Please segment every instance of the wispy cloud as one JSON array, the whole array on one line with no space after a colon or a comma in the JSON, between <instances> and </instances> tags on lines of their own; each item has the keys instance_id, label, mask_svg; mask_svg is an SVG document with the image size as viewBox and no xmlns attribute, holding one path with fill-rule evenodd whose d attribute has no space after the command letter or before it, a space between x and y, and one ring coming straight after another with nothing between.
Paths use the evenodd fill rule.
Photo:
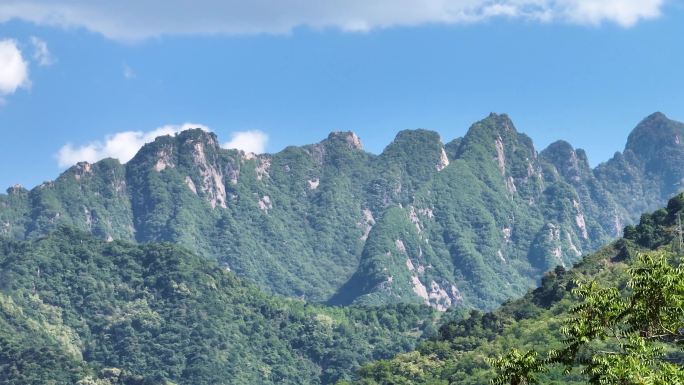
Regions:
<instances>
[{"instance_id":1,"label":"wispy cloud","mask_svg":"<svg viewBox=\"0 0 684 385\"><path fill-rule=\"evenodd\" d=\"M125 79L132 79L136 77L136 73L135 72L128 64L124 64L123 67L123 75Z\"/></svg>"},{"instance_id":2,"label":"wispy cloud","mask_svg":"<svg viewBox=\"0 0 684 385\"><path fill-rule=\"evenodd\" d=\"M147 132L139 131L125 131L106 136L103 140L94 141L81 146L75 146L71 143L66 144L60 148L55 157L60 168L68 167L80 161L94 162L109 157L118 159L123 163L127 162L132 159L141 147L146 143L152 142L156 137L167 135L173 135L181 131L192 128L200 128L206 131L210 131L208 127L200 124L190 123L186 123L181 125L166 125Z\"/></svg>"},{"instance_id":3,"label":"wispy cloud","mask_svg":"<svg viewBox=\"0 0 684 385\"><path fill-rule=\"evenodd\" d=\"M414 26L429 23L453 24L478 22L498 17L514 18L544 22L560 22L587 25L595 25L607 22L630 27L643 20L656 18L661 15L666 0L372 0L334 0L330 1L310 0L198 0L190 2L183 0L168 0L162 3L149 1L123 0L114 2L102 0L3 0L0 4L0 22L15 19L20 19L43 25L67 27L82 27L116 40L136 40L163 35L198 34L234 34L287 33L300 26L315 28L335 28L347 31L366 31L374 29L401 26Z\"/></svg>"},{"instance_id":4,"label":"wispy cloud","mask_svg":"<svg viewBox=\"0 0 684 385\"><path fill-rule=\"evenodd\" d=\"M259 130L250 130L244 131L233 132L231 135L231 140L223 144L222 147L230 149L236 149L251 153L260 154L265 152L267 143L269 138L267 134Z\"/></svg>"},{"instance_id":5,"label":"wispy cloud","mask_svg":"<svg viewBox=\"0 0 684 385\"><path fill-rule=\"evenodd\" d=\"M4 97L12 94L22 87L29 87L30 83L28 63L24 58L20 49L19 49L16 41L11 39L0 40L0 104L4 103Z\"/></svg>"},{"instance_id":6,"label":"wispy cloud","mask_svg":"<svg viewBox=\"0 0 684 385\"><path fill-rule=\"evenodd\" d=\"M44 66L49 66L55 63L55 59L49 50L46 42L38 37L32 36L30 38L30 42L33 47L33 58L39 65Z\"/></svg>"}]
</instances>

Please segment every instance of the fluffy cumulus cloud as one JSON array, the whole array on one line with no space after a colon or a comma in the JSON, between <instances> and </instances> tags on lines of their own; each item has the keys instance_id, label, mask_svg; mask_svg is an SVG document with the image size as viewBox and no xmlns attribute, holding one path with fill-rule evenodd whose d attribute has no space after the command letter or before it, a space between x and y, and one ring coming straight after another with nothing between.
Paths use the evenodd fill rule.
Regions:
<instances>
[{"instance_id":1,"label":"fluffy cumulus cloud","mask_svg":"<svg viewBox=\"0 0 684 385\"><path fill-rule=\"evenodd\" d=\"M30 38L30 42L33 47L33 58L39 65L44 66L48 66L54 64L55 60L48 48L47 43L43 40L37 37L33 36Z\"/></svg>"},{"instance_id":2,"label":"fluffy cumulus cloud","mask_svg":"<svg viewBox=\"0 0 684 385\"><path fill-rule=\"evenodd\" d=\"M231 135L231 140L228 142L223 144L222 147L232 149L238 149L250 153L260 154L265 152L268 139L268 135L262 131L256 130L250 130L248 131L243 131L233 132Z\"/></svg>"},{"instance_id":3,"label":"fluffy cumulus cloud","mask_svg":"<svg viewBox=\"0 0 684 385\"><path fill-rule=\"evenodd\" d=\"M126 131L107 136L104 140L91 142L87 144L79 146L75 146L70 143L65 144L57 153L56 157L59 167L64 168L81 161L94 162L109 157L118 159L123 163L128 162L144 144L152 141L157 137L167 135L173 135L181 131L192 128L200 128L209 132L209 128L200 124L186 123L182 125L166 125L147 132L139 131Z\"/></svg>"},{"instance_id":4,"label":"fluffy cumulus cloud","mask_svg":"<svg viewBox=\"0 0 684 385\"><path fill-rule=\"evenodd\" d=\"M16 41L10 39L0 40L0 102L4 96L12 94L22 87L28 87L30 84L29 78L28 63L24 58L21 51L18 47Z\"/></svg>"},{"instance_id":5,"label":"fluffy cumulus cloud","mask_svg":"<svg viewBox=\"0 0 684 385\"><path fill-rule=\"evenodd\" d=\"M179 0L155 1L121 0L114 2L106 0L3 0L0 4L0 22L15 19L20 19L43 25L70 27L82 27L117 40L136 40L168 34L224 34L287 33L300 26L315 28L336 28L349 31L359 31L398 26L411 26L429 23L472 23L496 17L516 18L549 22L556 21L592 25L608 22L628 27L642 20L659 17L666 0L372 0L197 0L193 1Z\"/></svg>"}]
</instances>

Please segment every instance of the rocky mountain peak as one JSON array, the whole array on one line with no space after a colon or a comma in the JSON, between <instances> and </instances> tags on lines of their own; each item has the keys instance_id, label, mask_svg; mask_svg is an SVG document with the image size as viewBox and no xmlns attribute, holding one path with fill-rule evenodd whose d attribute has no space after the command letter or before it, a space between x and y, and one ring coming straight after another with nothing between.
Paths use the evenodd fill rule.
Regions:
<instances>
[{"instance_id":1,"label":"rocky mountain peak","mask_svg":"<svg viewBox=\"0 0 684 385\"><path fill-rule=\"evenodd\" d=\"M564 157L569 157L575 154L575 149L571 144L563 140L559 140L552 143L545 149L539 155L556 155Z\"/></svg>"},{"instance_id":2,"label":"rocky mountain peak","mask_svg":"<svg viewBox=\"0 0 684 385\"><path fill-rule=\"evenodd\" d=\"M583 174L591 174L591 169L586 154L583 150L573 148L568 142L560 140L551 144L540 153L540 158L552 164L558 171L562 175L569 180L578 181Z\"/></svg>"},{"instance_id":3,"label":"rocky mountain peak","mask_svg":"<svg viewBox=\"0 0 684 385\"><path fill-rule=\"evenodd\" d=\"M354 132L348 131L334 131L329 134L325 142L332 144L344 144L348 147L353 150L363 150L363 146L360 139Z\"/></svg>"},{"instance_id":4,"label":"rocky mountain peak","mask_svg":"<svg viewBox=\"0 0 684 385\"><path fill-rule=\"evenodd\" d=\"M681 146L684 139L684 124L676 121L670 120L667 116L660 112L656 112L643 119L633 130L630 134L624 151L630 151L637 155L648 158L654 155L665 147L672 148Z\"/></svg>"},{"instance_id":5,"label":"rocky mountain peak","mask_svg":"<svg viewBox=\"0 0 684 385\"><path fill-rule=\"evenodd\" d=\"M509 138L513 140L517 140L518 133L513 123L507 114L502 114L490 113L490 115L483 119L473 124L469 129L463 139L465 143L471 142L488 141L495 139L501 142L507 142Z\"/></svg>"},{"instance_id":6,"label":"rocky mountain peak","mask_svg":"<svg viewBox=\"0 0 684 385\"><path fill-rule=\"evenodd\" d=\"M643 119L641 123L652 122L665 122L669 121L669 118L663 113L659 111L655 112Z\"/></svg>"},{"instance_id":7,"label":"rocky mountain peak","mask_svg":"<svg viewBox=\"0 0 684 385\"><path fill-rule=\"evenodd\" d=\"M76 165L72 166L71 170L73 173L76 179L78 180L82 177L93 173L93 166L91 163L84 161L80 162L79 161Z\"/></svg>"},{"instance_id":8,"label":"rocky mountain peak","mask_svg":"<svg viewBox=\"0 0 684 385\"><path fill-rule=\"evenodd\" d=\"M413 130L403 130L398 133L393 141L390 146L395 144L411 142L412 141L423 141L441 143L440 137L438 133L434 131L423 129L417 129Z\"/></svg>"},{"instance_id":9,"label":"rocky mountain peak","mask_svg":"<svg viewBox=\"0 0 684 385\"><path fill-rule=\"evenodd\" d=\"M392 158L404 158L413 162L424 159L433 163L436 161L445 162L441 158L446 157L444 150L444 146L441 141L440 135L436 132L423 129L417 129L415 130L404 130L399 132L394 139L383 151L382 156Z\"/></svg>"},{"instance_id":10,"label":"rocky mountain peak","mask_svg":"<svg viewBox=\"0 0 684 385\"><path fill-rule=\"evenodd\" d=\"M494 153L498 164L502 171L505 166L506 160L506 156L513 155L524 158L530 161L536 161L537 155L531 139L524 134L518 133L513 123L508 115L491 113L488 117L475 123L471 126L461 142L458 151L458 157L467 157L471 154L484 150L489 154Z\"/></svg>"},{"instance_id":11,"label":"rocky mountain peak","mask_svg":"<svg viewBox=\"0 0 684 385\"><path fill-rule=\"evenodd\" d=\"M507 114L499 114L491 112L488 117L481 121L481 123L486 123L501 130L508 131L516 132L515 126L510 118Z\"/></svg>"},{"instance_id":12,"label":"rocky mountain peak","mask_svg":"<svg viewBox=\"0 0 684 385\"><path fill-rule=\"evenodd\" d=\"M203 144L206 146L218 148L219 144L216 134L212 132L209 132L199 128L185 130L177 134L176 136L179 143L198 142Z\"/></svg>"},{"instance_id":13,"label":"rocky mountain peak","mask_svg":"<svg viewBox=\"0 0 684 385\"><path fill-rule=\"evenodd\" d=\"M7 189L7 194L15 194L28 193L28 190L20 184L15 184Z\"/></svg>"},{"instance_id":14,"label":"rocky mountain peak","mask_svg":"<svg viewBox=\"0 0 684 385\"><path fill-rule=\"evenodd\" d=\"M204 158L206 154L214 154L220 150L219 142L217 137L213 132L209 132L199 128L195 128L182 131L174 135L158 136L153 142L145 144L131 161L133 164L153 162L153 168L157 171L162 171L168 168L172 168L176 167L180 157L192 159L199 158Z\"/></svg>"}]
</instances>

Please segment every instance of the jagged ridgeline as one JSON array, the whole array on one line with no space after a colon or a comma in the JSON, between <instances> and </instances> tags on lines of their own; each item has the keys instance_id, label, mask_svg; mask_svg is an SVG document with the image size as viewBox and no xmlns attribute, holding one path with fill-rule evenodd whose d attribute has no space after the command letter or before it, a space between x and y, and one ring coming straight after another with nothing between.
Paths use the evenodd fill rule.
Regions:
<instances>
[{"instance_id":1,"label":"jagged ridgeline","mask_svg":"<svg viewBox=\"0 0 684 385\"><path fill-rule=\"evenodd\" d=\"M437 133L425 130L401 131L379 156L364 151L358 137L352 133L335 132L318 144L287 148L278 153L255 155L220 148L216 135L196 129L155 139L124 166L111 158L93 164L79 163L58 177L29 191L17 186L9 189L7 195L0 195L0 233L13 239L38 238L65 223L107 240L117 239L141 242L171 241L219 263L267 290L279 294L338 304L360 303L371 304L405 302L426 303L443 310L458 303L487 310L535 285L544 272L558 265L568 265L618 235L624 226L633 223L643 211L654 209L680 189L684 170L684 126L657 112L640 123L629 137L624 151L592 170L583 151L559 141L538 153L530 138L518 132L508 116L493 114L472 126L465 136L444 144Z\"/></svg>"}]
</instances>

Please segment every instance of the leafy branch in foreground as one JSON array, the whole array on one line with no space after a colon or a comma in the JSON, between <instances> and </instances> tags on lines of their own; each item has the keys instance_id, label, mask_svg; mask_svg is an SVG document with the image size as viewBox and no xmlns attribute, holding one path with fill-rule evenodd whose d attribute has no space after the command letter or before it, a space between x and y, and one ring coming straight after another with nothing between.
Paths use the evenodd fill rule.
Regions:
<instances>
[{"instance_id":1,"label":"leafy branch in foreground","mask_svg":"<svg viewBox=\"0 0 684 385\"><path fill-rule=\"evenodd\" d=\"M503 385L509 383L512 385L529 385L538 383L536 375L546 371L546 361L540 358L538 353L534 351L521 352L517 349L512 349L508 354L497 359L488 360L491 365L495 367L500 371L500 375L491 382L496 385Z\"/></svg>"},{"instance_id":2,"label":"leafy branch in foreground","mask_svg":"<svg viewBox=\"0 0 684 385\"><path fill-rule=\"evenodd\" d=\"M672 254L664 252L652 252L638 255L634 264L628 271L629 279L626 285L611 287L603 287L596 281L578 285L573 291L583 301L572 309L573 317L568 320L561 330L565 337L565 348L549 352L547 357L541 358L536 351L521 352L514 349L505 356L489 361L499 374L492 382L498 384L524 385L536 383L536 375L545 371L552 365L564 365L567 373L579 365L591 384L602 385L673 385L684 384L684 356L681 351L684 346L684 267L679 259Z\"/></svg>"}]
</instances>

